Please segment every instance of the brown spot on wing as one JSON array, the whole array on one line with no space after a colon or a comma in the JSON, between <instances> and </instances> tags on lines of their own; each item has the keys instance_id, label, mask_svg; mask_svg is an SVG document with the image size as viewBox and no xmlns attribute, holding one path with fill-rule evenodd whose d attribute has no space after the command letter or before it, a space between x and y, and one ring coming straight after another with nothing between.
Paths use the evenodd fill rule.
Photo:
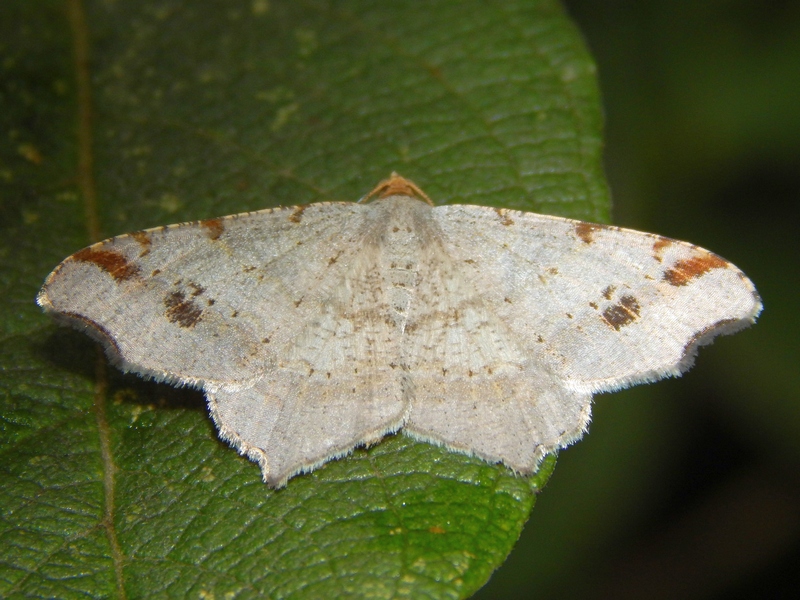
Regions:
<instances>
[{"instance_id":1,"label":"brown spot on wing","mask_svg":"<svg viewBox=\"0 0 800 600\"><path fill-rule=\"evenodd\" d=\"M663 277L665 281L674 286L683 286L688 284L692 280L700 277L713 269L722 268L726 268L728 264L723 258L711 253L706 253L686 260L677 261L673 266L665 271Z\"/></svg>"},{"instance_id":2,"label":"brown spot on wing","mask_svg":"<svg viewBox=\"0 0 800 600\"><path fill-rule=\"evenodd\" d=\"M133 239L142 247L139 257L143 257L149 253L152 245L152 240L148 232L142 231L138 231L130 234Z\"/></svg>"},{"instance_id":3,"label":"brown spot on wing","mask_svg":"<svg viewBox=\"0 0 800 600\"><path fill-rule=\"evenodd\" d=\"M192 328L199 322L202 316L202 309L197 306L192 300L187 300L184 293L180 291L176 291L167 295L164 299L164 304L167 309L165 315L169 321L185 328Z\"/></svg>"},{"instance_id":4,"label":"brown spot on wing","mask_svg":"<svg viewBox=\"0 0 800 600\"><path fill-rule=\"evenodd\" d=\"M605 288L602 292L603 297L608 300L611 300L613 294L617 287L613 286L610 285Z\"/></svg>"},{"instance_id":5,"label":"brown spot on wing","mask_svg":"<svg viewBox=\"0 0 800 600\"><path fill-rule=\"evenodd\" d=\"M509 209L499 208L494 208L494 210L500 218L502 225L507 226L513 225L514 222L509 215L510 213Z\"/></svg>"},{"instance_id":6,"label":"brown spot on wing","mask_svg":"<svg viewBox=\"0 0 800 600\"><path fill-rule=\"evenodd\" d=\"M653 257L659 262L661 262L663 258L663 252L673 244L673 240L669 238L662 237L658 236L653 244L652 249L653 253Z\"/></svg>"},{"instance_id":7,"label":"brown spot on wing","mask_svg":"<svg viewBox=\"0 0 800 600\"><path fill-rule=\"evenodd\" d=\"M224 232L225 228L222 218L214 218L212 219L201 220L199 223L201 227L205 228L210 239L215 240L219 239Z\"/></svg>"},{"instance_id":8,"label":"brown spot on wing","mask_svg":"<svg viewBox=\"0 0 800 600\"><path fill-rule=\"evenodd\" d=\"M578 222L575 226L575 234L586 244L590 244L594 242L594 236L595 232L600 231L606 227L602 225L583 222Z\"/></svg>"},{"instance_id":9,"label":"brown spot on wing","mask_svg":"<svg viewBox=\"0 0 800 600\"><path fill-rule=\"evenodd\" d=\"M303 213L306 209L306 205L295 206L293 211L289 217L289 221L296 223L301 223Z\"/></svg>"},{"instance_id":10,"label":"brown spot on wing","mask_svg":"<svg viewBox=\"0 0 800 600\"><path fill-rule=\"evenodd\" d=\"M625 295L620 298L619 303L611 306L602 313L601 318L610 326L619 331L622 327L627 325L636 320L640 313L640 306L636 298L630 295Z\"/></svg>"},{"instance_id":11,"label":"brown spot on wing","mask_svg":"<svg viewBox=\"0 0 800 600\"><path fill-rule=\"evenodd\" d=\"M126 257L119 253L111 250L101 250L90 247L75 253L72 258L77 261L93 263L108 273L117 281L122 281L130 279L138 275L140 271L138 267L134 264L129 262Z\"/></svg>"}]
</instances>

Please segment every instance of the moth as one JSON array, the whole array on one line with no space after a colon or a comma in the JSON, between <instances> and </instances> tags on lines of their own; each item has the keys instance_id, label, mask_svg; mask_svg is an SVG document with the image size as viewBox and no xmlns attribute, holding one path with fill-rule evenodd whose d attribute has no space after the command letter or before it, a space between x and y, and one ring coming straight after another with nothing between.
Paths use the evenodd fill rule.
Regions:
<instances>
[{"instance_id":1,"label":"moth","mask_svg":"<svg viewBox=\"0 0 800 600\"><path fill-rule=\"evenodd\" d=\"M698 348L718 335L733 333L753 323L763 307L754 285L739 269L718 255L688 243L627 229L519 211L468 205L435 206L416 184L393 173L359 203L328 202L259 211L144 230L98 242L66 258L47 278L36 300L46 312L100 340L114 365L155 380L202 389L221 438L260 465L264 480L273 487L399 429L417 439L504 464L520 474L533 473L543 456L580 438L589 424L592 395L680 374L691 366Z\"/></svg>"}]
</instances>

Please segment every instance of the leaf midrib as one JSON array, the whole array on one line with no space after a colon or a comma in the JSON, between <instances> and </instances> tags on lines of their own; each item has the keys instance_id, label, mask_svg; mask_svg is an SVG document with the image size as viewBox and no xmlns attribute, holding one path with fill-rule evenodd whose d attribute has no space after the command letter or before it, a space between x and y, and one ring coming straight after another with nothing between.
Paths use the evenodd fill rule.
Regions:
<instances>
[{"instance_id":1,"label":"leaf midrib","mask_svg":"<svg viewBox=\"0 0 800 600\"><path fill-rule=\"evenodd\" d=\"M91 88L89 30L83 0L69 0L67 6L67 16L72 34L73 56L76 81L77 104L77 123L76 138L78 162L77 167L77 182L82 195L88 238L94 242L99 241L101 237L97 204L96 184L94 179L92 104ZM109 542L111 558L113 562L117 595L122 600L126 599L123 574L124 555L119 544L115 527L115 505L114 500L116 468L111 447L111 433L107 418L106 409L108 398L108 380L107 363L102 351L98 346L95 361L95 381L93 407L98 432L103 470L104 505L102 524Z\"/></svg>"}]
</instances>

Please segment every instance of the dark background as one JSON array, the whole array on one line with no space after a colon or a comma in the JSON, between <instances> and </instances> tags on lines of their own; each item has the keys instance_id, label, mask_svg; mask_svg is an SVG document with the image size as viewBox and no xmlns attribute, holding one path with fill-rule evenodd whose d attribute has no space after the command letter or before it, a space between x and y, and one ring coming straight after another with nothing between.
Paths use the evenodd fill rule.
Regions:
<instances>
[{"instance_id":1,"label":"dark background","mask_svg":"<svg viewBox=\"0 0 800 600\"><path fill-rule=\"evenodd\" d=\"M513 554L477 597L596 598L794 598L800 586L800 379L798 372L800 253L797 248L800 189L800 2L654 0L649 2L572 0L565 3L597 61L606 117L605 163L614 201L614 223L692 241L726 257L748 273L761 293L766 309L755 327L702 350L696 367L682 378L596 398L591 434L564 453Z\"/></svg>"}]
</instances>

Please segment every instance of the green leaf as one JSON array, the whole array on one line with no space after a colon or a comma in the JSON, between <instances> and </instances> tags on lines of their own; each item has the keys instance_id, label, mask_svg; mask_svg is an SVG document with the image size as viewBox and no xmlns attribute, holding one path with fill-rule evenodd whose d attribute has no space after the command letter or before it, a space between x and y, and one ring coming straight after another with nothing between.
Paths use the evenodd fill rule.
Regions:
<instances>
[{"instance_id":1,"label":"green leaf","mask_svg":"<svg viewBox=\"0 0 800 600\"><path fill-rule=\"evenodd\" d=\"M413 179L436 201L504 206L605 221L609 201L600 164L601 119L593 66L574 27L555 1L301 2L254 0L205 2L100 2L17 0L0 4L3 143L0 147L2 320L1 379L0 596L156 598L466 597L482 585L508 555L555 461L550 457L534 478L518 478L505 468L396 436L293 480L277 493L261 483L259 469L218 440L199 393L146 382L113 370L86 336L54 326L33 303L38 286L59 260L97 238L166 223L323 199L357 199L393 170Z\"/></svg>"}]
</instances>

